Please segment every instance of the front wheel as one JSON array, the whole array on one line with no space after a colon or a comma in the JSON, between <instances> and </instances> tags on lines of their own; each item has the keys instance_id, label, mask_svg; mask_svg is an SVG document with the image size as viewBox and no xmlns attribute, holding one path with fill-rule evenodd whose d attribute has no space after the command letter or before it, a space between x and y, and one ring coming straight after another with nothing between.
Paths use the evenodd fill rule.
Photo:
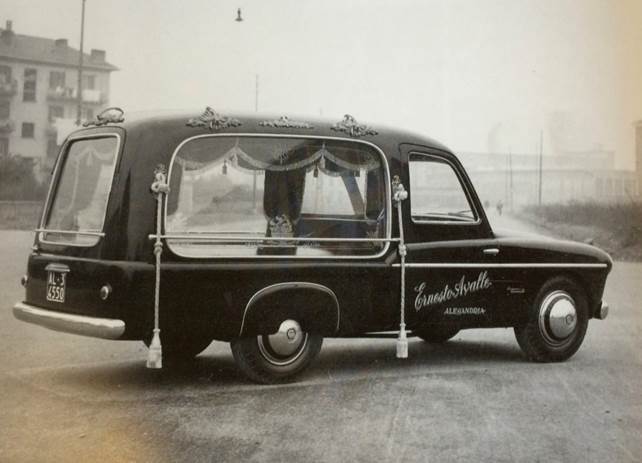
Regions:
<instances>
[{"instance_id":1,"label":"front wheel","mask_svg":"<svg viewBox=\"0 0 642 463\"><path fill-rule=\"evenodd\" d=\"M543 285L534 301L527 324L515 328L515 334L519 345L529 360L539 362L556 362L563 361L571 357L579 348L584 338L588 324L588 303L584 293L575 282L567 278L558 277L550 280Z\"/></svg>"},{"instance_id":2,"label":"front wheel","mask_svg":"<svg viewBox=\"0 0 642 463\"><path fill-rule=\"evenodd\" d=\"M232 352L239 369L251 380L259 383L268 384L288 381L308 366L320 351L323 340L322 336L305 332L295 320L286 320L280 326L279 330L273 334L239 338L232 341L231 346Z\"/></svg>"}]
</instances>

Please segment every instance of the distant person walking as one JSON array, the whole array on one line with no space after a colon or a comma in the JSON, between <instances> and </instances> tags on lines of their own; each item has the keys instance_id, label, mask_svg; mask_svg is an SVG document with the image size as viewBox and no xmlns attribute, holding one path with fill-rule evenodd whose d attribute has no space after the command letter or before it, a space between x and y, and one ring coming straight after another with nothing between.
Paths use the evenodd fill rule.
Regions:
<instances>
[{"instance_id":1,"label":"distant person walking","mask_svg":"<svg viewBox=\"0 0 642 463\"><path fill-rule=\"evenodd\" d=\"M503 205L503 204L502 200L499 200L496 205L496 207L497 211L500 216L502 215Z\"/></svg>"}]
</instances>

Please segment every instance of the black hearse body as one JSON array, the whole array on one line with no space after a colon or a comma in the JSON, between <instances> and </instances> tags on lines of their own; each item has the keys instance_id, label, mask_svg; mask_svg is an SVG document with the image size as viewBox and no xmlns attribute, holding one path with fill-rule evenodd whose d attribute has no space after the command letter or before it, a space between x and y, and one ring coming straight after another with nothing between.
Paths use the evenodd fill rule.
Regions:
<instances>
[{"instance_id":1,"label":"black hearse body","mask_svg":"<svg viewBox=\"0 0 642 463\"><path fill-rule=\"evenodd\" d=\"M400 343L405 342L405 328L428 341L443 342L462 329L476 327L515 327L518 341L530 360L562 361L579 349L590 318L605 318L608 309L601 299L612 260L602 251L586 244L499 234L492 229L467 174L454 154L436 141L398 130L362 125L349 116L338 122L238 115L225 117L209 109L205 113L132 117L111 110L87 128L72 133L61 149L25 276L26 298L14 306L15 317L57 330L111 339L144 340L169 360L198 355L212 340L229 341L240 368L253 380L267 382L287 379L305 367L320 350L322 337L350 337L400 331Z\"/></svg>"}]
</instances>

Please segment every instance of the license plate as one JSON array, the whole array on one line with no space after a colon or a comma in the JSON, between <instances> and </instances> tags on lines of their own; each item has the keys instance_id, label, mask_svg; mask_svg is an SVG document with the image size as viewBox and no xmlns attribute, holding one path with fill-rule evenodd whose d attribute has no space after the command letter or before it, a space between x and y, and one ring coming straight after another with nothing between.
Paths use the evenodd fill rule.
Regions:
<instances>
[{"instance_id":1,"label":"license plate","mask_svg":"<svg viewBox=\"0 0 642 463\"><path fill-rule=\"evenodd\" d=\"M46 299L53 302L64 303L65 299L66 285L66 281L67 271L59 271L49 270L47 278L46 295Z\"/></svg>"}]
</instances>

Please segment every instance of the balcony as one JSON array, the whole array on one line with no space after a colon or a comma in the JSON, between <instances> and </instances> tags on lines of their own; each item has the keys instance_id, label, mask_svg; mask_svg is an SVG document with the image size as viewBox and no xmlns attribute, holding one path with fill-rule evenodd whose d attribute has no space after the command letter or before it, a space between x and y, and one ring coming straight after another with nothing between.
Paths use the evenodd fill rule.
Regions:
<instances>
[{"instance_id":1,"label":"balcony","mask_svg":"<svg viewBox=\"0 0 642 463\"><path fill-rule=\"evenodd\" d=\"M7 81L0 81L0 97L10 97L14 96L17 92L17 81L14 79Z\"/></svg>"},{"instance_id":2,"label":"balcony","mask_svg":"<svg viewBox=\"0 0 642 463\"><path fill-rule=\"evenodd\" d=\"M15 125L13 120L7 118L5 119L0 119L0 133L9 133L13 131L15 129Z\"/></svg>"},{"instance_id":3,"label":"balcony","mask_svg":"<svg viewBox=\"0 0 642 463\"><path fill-rule=\"evenodd\" d=\"M57 87L48 89L47 98L51 101L66 101L70 102L75 101L77 97L77 93L75 88L65 87Z\"/></svg>"},{"instance_id":4,"label":"balcony","mask_svg":"<svg viewBox=\"0 0 642 463\"><path fill-rule=\"evenodd\" d=\"M96 90L84 89L82 95L83 103L90 104L100 105L106 103L106 98L100 90Z\"/></svg>"},{"instance_id":5,"label":"balcony","mask_svg":"<svg viewBox=\"0 0 642 463\"><path fill-rule=\"evenodd\" d=\"M77 102L77 92L75 88L65 87L57 87L49 90L47 96L49 101L70 102ZM106 99L103 93L99 90L94 90L86 89L82 91L82 99L84 104L95 105L100 105L106 103Z\"/></svg>"}]
</instances>

